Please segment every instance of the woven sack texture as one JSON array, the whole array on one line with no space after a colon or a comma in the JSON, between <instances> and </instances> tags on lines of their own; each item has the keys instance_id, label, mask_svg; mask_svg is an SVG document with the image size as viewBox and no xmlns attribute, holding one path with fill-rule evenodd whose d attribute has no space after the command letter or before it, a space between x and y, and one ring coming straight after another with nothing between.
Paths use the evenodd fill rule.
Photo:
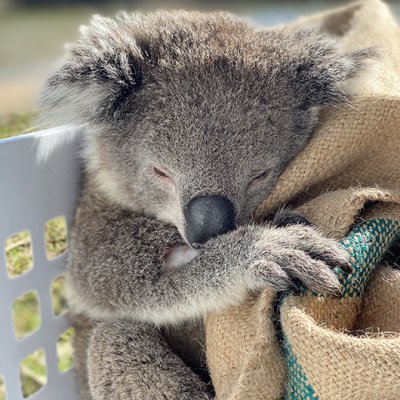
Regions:
<instances>
[{"instance_id":1,"label":"woven sack texture","mask_svg":"<svg viewBox=\"0 0 400 400\"><path fill-rule=\"evenodd\" d=\"M379 57L371 61L357 79L349 83L346 89L353 93L351 105L327 111L322 115L320 127L309 145L287 168L273 191L257 210L256 218L273 213L281 204L290 203L328 236L338 239L344 238L354 226L363 221L381 221L386 228L399 221L400 187L400 50L400 29L388 6L377 0L368 0L312 17L302 19L291 26L315 27L336 37L344 52L370 47L378 49ZM256 298L250 298L246 304L206 317L207 359L218 400L255 399L281 399L285 394L287 368L284 355L277 340L272 321L275 293L267 290ZM303 338L305 332L316 330L322 348L329 348L331 341L324 341L324 334L337 335L360 346L367 342L365 337L345 334L346 331L369 328L383 332L387 326L393 332L400 332L399 317L392 319L393 323L383 323L387 309L377 290L382 287L388 289L387 298L393 298L400 282L395 272L388 274L391 284L384 283L382 273L377 274L367 289L365 300L360 296L345 296L342 300L321 298L313 295L287 298L281 308L281 320L287 340L300 363L306 370L305 376L314 390L310 397L291 397L295 398L346 399L370 399L378 397L362 397L361 392L353 392L350 397L339 392L335 395L325 393L322 379L317 379L305 366L303 354L308 355L316 344L292 341L293 337ZM338 387L354 378L353 365L346 365L349 356L341 361L336 360L333 369ZM391 393L381 393L381 398L400 398L398 382ZM374 384L378 391L383 388L383 376L378 374ZM382 336L369 339L375 343L392 339ZM316 360L310 368L317 373L321 368ZM372 353L371 358L380 356L378 343ZM400 351L397 341L392 353ZM390 366L393 360L389 357L385 360ZM381 313L379 318L374 315L376 309ZM392 375L400 382L395 370ZM343 370L337 369L343 363ZM390 397L396 392L398 397Z\"/></svg>"},{"instance_id":2,"label":"woven sack texture","mask_svg":"<svg viewBox=\"0 0 400 400\"><path fill-rule=\"evenodd\" d=\"M366 290L362 305L363 312L359 316L353 329L360 331L367 330L373 333L389 332L398 332L400 324L400 270L391 268L383 264L377 271L371 280Z\"/></svg>"},{"instance_id":3,"label":"woven sack texture","mask_svg":"<svg viewBox=\"0 0 400 400\"><path fill-rule=\"evenodd\" d=\"M285 356L288 367L286 399L399 399L400 393L400 325L394 328L397 334L377 334L373 330L382 327L370 325L372 321L368 321L361 331L355 329L357 317L364 315L362 300L366 285L377 264L392 243L400 238L400 220L378 218L359 223L341 242L351 255L351 261L354 271L349 277L345 277L338 271L344 290L342 300L315 299L316 294L308 293L303 297L288 296L281 304L281 318L284 341ZM391 287L381 287L382 291L375 294L375 298L366 296L364 302L373 300L381 305L381 312L388 314L382 306L382 300L393 295ZM360 379L354 379L353 370L358 372ZM385 307L393 311L393 305L386 303ZM377 284L382 285L381 279L377 279ZM400 272L393 270L395 274Z\"/></svg>"}]
</instances>

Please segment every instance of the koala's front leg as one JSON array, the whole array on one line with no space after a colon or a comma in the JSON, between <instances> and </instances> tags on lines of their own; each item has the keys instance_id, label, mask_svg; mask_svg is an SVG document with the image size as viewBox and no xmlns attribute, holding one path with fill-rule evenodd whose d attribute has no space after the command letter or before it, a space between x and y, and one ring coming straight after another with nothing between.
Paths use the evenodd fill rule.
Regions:
<instances>
[{"instance_id":1,"label":"koala's front leg","mask_svg":"<svg viewBox=\"0 0 400 400\"><path fill-rule=\"evenodd\" d=\"M175 228L152 218L126 211L95 199L83 205L78 215L71 245L72 259L68 275L73 309L96 319L110 319L121 318L159 324L166 324L203 316L207 312L214 311L243 301L249 290L270 287L282 290L295 285L297 281L314 290L324 292L338 292L340 283L330 268L347 264L348 254L333 241L325 238L312 228L299 225L277 228L270 225L248 225L210 240L204 246L199 255L180 268L167 271L165 260L169 250L183 241Z\"/></svg>"},{"instance_id":2,"label":"koala's front leg","mask_svg":"<svg viewBox=\"0 0 400 400\"><path fill-rule=\"evenodd\" d=\"M91 335L87 358L90 390L93 400L204 400L213 398L209 388L170 348L159 331L149 325L127 321L111 321L98 324Z\"/></svg>"}]
</instances>

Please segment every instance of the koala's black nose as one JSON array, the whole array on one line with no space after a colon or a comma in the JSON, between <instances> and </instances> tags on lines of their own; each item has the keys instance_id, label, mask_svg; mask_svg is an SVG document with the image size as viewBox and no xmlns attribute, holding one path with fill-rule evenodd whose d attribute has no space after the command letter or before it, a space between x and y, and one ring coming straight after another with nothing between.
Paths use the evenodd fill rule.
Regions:
<instances>
[{"instance_id":1,"label":"koala's black nose","mask_svg":"<svg viewBox=\"0 0 400 400\"><path fill-rule=\"evenodd\" d=\"M186 234L188 242L196 248L196 244L202 244L211 238L228 232L235 228L235 212L233 203L228 199L221 196L214 195L212 196L203 196L192 199L189 203L185 212L186 226Z\"/></svg>"}]
</instances>

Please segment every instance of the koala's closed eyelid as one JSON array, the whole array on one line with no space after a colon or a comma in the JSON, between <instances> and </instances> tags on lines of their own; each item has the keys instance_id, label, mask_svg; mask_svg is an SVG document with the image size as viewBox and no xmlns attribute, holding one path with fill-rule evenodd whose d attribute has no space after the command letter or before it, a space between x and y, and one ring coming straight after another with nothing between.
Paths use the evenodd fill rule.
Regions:
<instances>
[{"instance_id":1,"label":"koala's closed eyelid","mask_svg":"<svg viewBox=\"0 0 400 400\"><path fill-rule=\"evenodd\" d=\"M252 178L248 184L248 188L250 188L265 180L269 175L269 169L267 169L260 172L255 172L253 176L256 175L256 176Z\"/></svg>"},{"instance_id":2,"label":"koala's closed eyelid","mask_svg":"<svg viewBox=\"0 0 400 400\"><path fill-rule=\"evenodd\" d=\"M250 181L254 181L258 179L262 179L266 178L269 174L269 169L264 169L266 170L256 171L252 174L253 176L252 180Z\"/></svg>"},{"instance_id":3,"label":"koala's closed eyelid","mask_svg":"<svg viewBox=\"0 0 400 400\"><path fill-rule=\"evenodd\" d=\"M153 165L151 169L153 174L154 175L163 180L172 183L174 183L174 181L170 175L162 169L158 167L154 166Z\"/></svg>"}]
</instances>

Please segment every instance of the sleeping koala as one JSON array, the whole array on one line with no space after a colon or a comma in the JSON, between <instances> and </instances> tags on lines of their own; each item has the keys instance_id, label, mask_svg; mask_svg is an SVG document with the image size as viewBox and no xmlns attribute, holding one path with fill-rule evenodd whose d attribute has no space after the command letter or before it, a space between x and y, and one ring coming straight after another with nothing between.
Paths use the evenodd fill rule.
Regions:
<instances>
[{"instance_id":1,"label":"sleeping koala","mask_svg":"<svg viewBox=\"0 0 400 400\"><path fill-rule=\"evenodd\" d=\"M323 293L337 293L340 285L331 267L347 265L347 253L310 226L263 223L256 225L250 221L255 208L272 190L287 164L306 146L314 132L320 109L345 102L342 83L358 71L367 52L341 54L331 40L312 32L282 29L262 31L228 14L201 14L180 11L121 16L116 19L94 17L90 25L82 29L80 40L72 46L64 64L48 81L41 98L46 120L52 123L84 124L87 132L83 155L85 165L83 187L70 243L71 257L67 276L71 311L82 323L77 325L76 356L83 397L96 400L161 399L191 400L212 398L212 391L199 373L201 353L193 344L193 338L202 336L202 319L205 315L242 302L250 292L268 288L279 290L290 288L298 282ZM192 339L189 345L181 339L186 335Z\"/></svg>"}]
</instances>

